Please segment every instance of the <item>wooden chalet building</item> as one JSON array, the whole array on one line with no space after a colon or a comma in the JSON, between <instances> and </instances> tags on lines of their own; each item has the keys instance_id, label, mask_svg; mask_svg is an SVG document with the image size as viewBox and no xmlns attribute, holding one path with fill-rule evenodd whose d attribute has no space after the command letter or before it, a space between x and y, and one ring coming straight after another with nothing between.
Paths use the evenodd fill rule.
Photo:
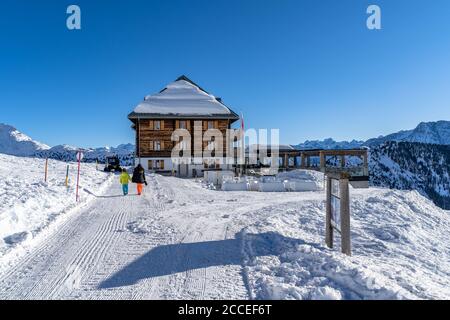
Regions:
<instances>
[{"instance_id":1,"label":"wooden chalet building","mask_svg":"<svg viewBox=\"0 0 450 320\"><path fill-rule=\"evenodd\" d=\"M239 119L238 115L222 103L221 99L213 96L185 76L181 76L158 93L146 97L128 116L129 120L133 123L132 127L136 133L136 164L140 162L145 169L161 173L174 174L178 176L189 177L195 175L201 175L204 169L231 169L231 165L227 164L223 159L210 158L202 160L200 164L192 159L189 163L180 163L172 159L171 154L176 142L172 141L172 133L177 129L186 129L191 135L191 150L194 150L194 126L203 133L209 129L218 129L226 140L227 129L231 129L231 124ZM204 149L208 148L208 141L203 141L202 145ZM227 151L223 150L224 156Z\"/></svg>"}]
</instances>

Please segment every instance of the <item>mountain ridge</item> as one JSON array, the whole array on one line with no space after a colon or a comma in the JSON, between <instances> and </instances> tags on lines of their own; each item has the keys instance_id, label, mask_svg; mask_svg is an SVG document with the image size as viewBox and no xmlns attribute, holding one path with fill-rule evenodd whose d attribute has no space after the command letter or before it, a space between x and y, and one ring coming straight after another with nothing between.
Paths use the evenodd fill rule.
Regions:
<instances>
[{"instance_id":1,"label":"mountain ridge","mask_svg":"<svg viewBox=\"0 0 450 320\"><path fill-rule=\"evenodd\" d=\"M384 136L380 136L376 138L372 138L365 141L360 140L344 141L336 141L331 138L329 138L322 140L308 140L302 143L293 146L294 148L299 150L316 149L348 149L366 147L375 147L389 141L404 142L412 142L432 144L443 145L450 145L450 121L442 120L431 122L421 122L413 129L407 130L403 130Z\"/></svg>"}]
</instances>

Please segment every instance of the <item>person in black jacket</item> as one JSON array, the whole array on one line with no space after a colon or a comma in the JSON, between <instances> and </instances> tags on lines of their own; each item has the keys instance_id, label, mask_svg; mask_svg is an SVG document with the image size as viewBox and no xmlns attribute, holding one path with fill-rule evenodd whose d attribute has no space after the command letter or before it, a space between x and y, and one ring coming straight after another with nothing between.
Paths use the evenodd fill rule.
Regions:
<instances>
[{"instance_id":1,"label":"person in black jacket","mask_svg":"<svg viewBox=\"0 0 450 320\"><path fill-rule=\"evenodd\" d=\"M138 195L141 195L143 190L143 184L147 185L146 179L145 177L145 173L144 169L141 164L138 164L136 168L134 169L132 177L132 182L137 184L137 191Z\"/></svg>"}]
</instances>

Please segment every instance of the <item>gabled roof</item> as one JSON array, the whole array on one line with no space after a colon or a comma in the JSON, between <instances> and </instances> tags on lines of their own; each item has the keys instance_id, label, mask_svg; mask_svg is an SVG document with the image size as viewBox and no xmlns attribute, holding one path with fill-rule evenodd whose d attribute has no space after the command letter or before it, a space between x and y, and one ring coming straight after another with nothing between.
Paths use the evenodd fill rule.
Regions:
<instances>
[{"instance_id":1,"label":"gabled roof","mask_svg":"<svg viewBox=\"0 0 450 320\"><path fill-rule=\"evenodd\" d=\"M235 121L239 119L239 116L224 104L222 103L221 99L215 97L207 92L187 77L183 75L178 78L173 82L169 84L162 90L158 93L151 95L145 97L144 101L137 105L131 114L128 115L129 119L146 118L194 118L198 119L205 118L218 118L229 119Z\"/></svg>"}]
</instances>

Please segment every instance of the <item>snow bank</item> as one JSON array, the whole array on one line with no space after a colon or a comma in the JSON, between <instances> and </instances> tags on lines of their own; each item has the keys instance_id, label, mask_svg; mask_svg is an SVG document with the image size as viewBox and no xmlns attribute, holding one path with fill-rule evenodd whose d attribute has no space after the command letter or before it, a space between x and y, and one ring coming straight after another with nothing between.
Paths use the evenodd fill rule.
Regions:
<instances>
[{"instance_id":1,"label":"snow bank","mask_svg":"<svg viewBox=\"0 0 450 320\"><path fill-rule=\"evenodd\" d=\"M263 176L258 178L251 176L244 176L240 178L232 178L233 174L231 171L227 176L223 178L223 183L217 179L212 179L206 171L204 180L208 183L222 184L221 191L249 191L272 192L284 192L289 191L293 192L314 191L318 191L323 189L323 184L324 177L322 173L308 170L296 170L292 171L279 173L275 176Z\"/></svg>"},{"instance_id":2,"label":"snow bank","mask_svg":"<svg viewBox=\"0 0 450 320\"><path fill-rule=\"evenodd\" d=\"M5 255L18 255L21 250L32 244L34 238L44 230L61 215L95 197L107 184L106 182L110 180L110 176L101 171L96 171L95 164L88 164L82 163L80 179L80 203L75 203L76 163L69 163L69 187L65 187L65 179L67 163L49 159L48 170L48 181L44 183L44 170L45 160L37 158L24 158L0 154L0 203L0 265L7 260Z\"/></svg>"},{"instance_id":3,"label":"snow bank","mask_svg":"<svg viewBox=\"0 0 450 320\"><path fill-rule=\"evenodd\" d=\"M285 181L290 192L291 191L313 191L322 190L324 187L324 174L320 172L312 170L307 170L300 169L291 171L282 172L277 175L277 179Z\"/></svg>"},{"instance_id":4,"label":"snow bank","mask_svg":"<svg viewBox=\"0 0 450 320\"><path fill-rule=\"evenodd\" d=\"M244 229L242 236L244 240L245 273L253 298L260 299L450 299L450 243L447 238L450 231L450 220L447 212L437 207L430 201L414 191L402 191L372 188L367 190L351 190L352 198L352 237L353 257L348 257L339 253L340 241L338 234L335 241L336 249L332 250L324 246L324 202L311 200L283 204L274 209L272 214Z\"/></svg>"}]
</instances>

